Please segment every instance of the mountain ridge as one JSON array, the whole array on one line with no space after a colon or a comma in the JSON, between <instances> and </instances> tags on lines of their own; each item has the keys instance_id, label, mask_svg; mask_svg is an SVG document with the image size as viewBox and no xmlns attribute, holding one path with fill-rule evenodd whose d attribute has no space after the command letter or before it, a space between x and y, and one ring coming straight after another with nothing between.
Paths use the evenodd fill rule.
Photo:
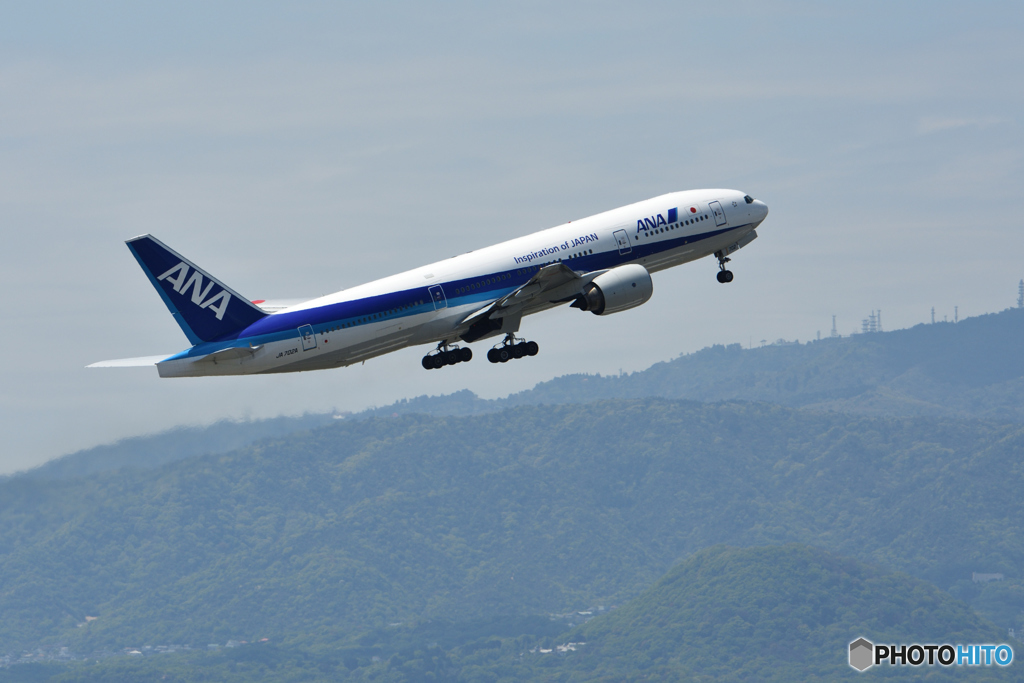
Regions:
<instances>
[{"instance_id":1,"label":"mountain ridge","mask_svg":"<svg viewBox=\"0 0 1024 683\"><path fill-rule=\"evenodd\" d=\"M744 349L737 345L708 347L630 374L609 376L578 374L558 377L504 398L483 399L468 390L437 396L421 396L350 415L311 414L245 422L221 422L205 427L185 427L149 436L140 436L62 456L30 470L7 476L55 479L126 467L151 468L179 458L225 452L272 438L329 424L333 419L360 420L372 417L415 414L446 415L480 415L525 405L587 403L603 399L657 397L708 402L723 401L763 402L814 410L881 416L928 416L1024 423L1024 355L1018 349L1024 345L1024 309L1010 309L965 320L812 342Z\"/></svg>"}]
</instances>

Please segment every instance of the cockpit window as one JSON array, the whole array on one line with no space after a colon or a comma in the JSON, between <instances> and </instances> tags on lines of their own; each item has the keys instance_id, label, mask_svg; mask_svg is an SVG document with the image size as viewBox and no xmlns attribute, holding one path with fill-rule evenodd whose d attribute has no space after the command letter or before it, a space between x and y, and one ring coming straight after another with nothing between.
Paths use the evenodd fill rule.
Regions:
<instances>
[{"instance_id":1,"label":"cockpit window","mask_svg":"<svg viewBox=\"0 0 1024 683\"><path fill-rule=\"evenodd\" d=\"M745 195L744 197L745 203L749 204L753 203L754 199L749 195Z\"/></svg>"}]
</instances>

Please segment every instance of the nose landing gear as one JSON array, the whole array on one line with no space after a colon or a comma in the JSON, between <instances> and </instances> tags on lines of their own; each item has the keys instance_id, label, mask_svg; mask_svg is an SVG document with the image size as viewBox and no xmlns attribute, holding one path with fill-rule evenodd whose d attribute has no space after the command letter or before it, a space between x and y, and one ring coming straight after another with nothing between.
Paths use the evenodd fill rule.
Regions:
<instances>
[{"instance_id":1,"label":"nose landing gear","mask_svg":"<svg viewBox=\"0 0 1024 683\"><path fill-rule=\"evenodd\" d=\"M720 250L714 254L718 260L720 269L716 276L719 283L728 283L733 281L734 276L732 272L726 268L725 264L732 260L726 256L724 252Z\"/></svg>"},{"instance_id":2,"label":"nose landing gear","mask_svg":"<svg viewBox=\"0 0 1024 683\"><path fill-rule=\"evenodd\" d=\"M448 365L454 365L458 363L471 361L472 357L472 351L468 348L453 347L449 348L447 342L440 342L435 353L424 356L421 363L424 369L438 369Z\"/></svg>"},{"instance_id":3,"label":"nose landing gear","mask_svg":"<svg viewBox=\"0 0 1024 683\"><path fill-rule=\"evenodd\" d=\"M490 363L504 363L510 360L522 358L526 356L535 356L539 351L539 345L535 342L518 339L510 332L501 344L489 350L487 356Z\"/></svg>"}]
</instances>

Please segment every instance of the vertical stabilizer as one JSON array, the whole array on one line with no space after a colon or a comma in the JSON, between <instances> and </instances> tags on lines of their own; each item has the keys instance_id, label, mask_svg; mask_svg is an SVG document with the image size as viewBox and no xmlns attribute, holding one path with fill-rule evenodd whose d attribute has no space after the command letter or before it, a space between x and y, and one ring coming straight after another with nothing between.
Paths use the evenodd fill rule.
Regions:
<instances>
[{"instance_id":1,"label":"vertical stabilizer","mask_svg":"<svg viewBox=\"0 0 1024 683\"><path fill-rule=\"evenodd\" d=\"M192 344L217 340L237 334L267 314L243 297L150 235L145 235L126 241L127 245Z\"/></svg>"}]
</instances>

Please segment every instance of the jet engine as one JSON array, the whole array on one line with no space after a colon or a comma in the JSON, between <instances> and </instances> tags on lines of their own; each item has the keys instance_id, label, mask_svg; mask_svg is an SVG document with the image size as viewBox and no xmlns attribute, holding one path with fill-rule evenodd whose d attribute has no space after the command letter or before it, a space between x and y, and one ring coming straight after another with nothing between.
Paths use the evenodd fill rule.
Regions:
<instances>
[{"instance_id":1,"label":"jet engine","mask_svg":"<svg viewBox=\"0 0 1024 683\"><path fill-rule=\"evenodd\" d=\"M636 307L648 301L653 293L653 284L650 274L641 264L630 264L614 268L597 277L584 287L583 291L570 306L599 315L607 315Z\"/></svg>"}]
</instances>

